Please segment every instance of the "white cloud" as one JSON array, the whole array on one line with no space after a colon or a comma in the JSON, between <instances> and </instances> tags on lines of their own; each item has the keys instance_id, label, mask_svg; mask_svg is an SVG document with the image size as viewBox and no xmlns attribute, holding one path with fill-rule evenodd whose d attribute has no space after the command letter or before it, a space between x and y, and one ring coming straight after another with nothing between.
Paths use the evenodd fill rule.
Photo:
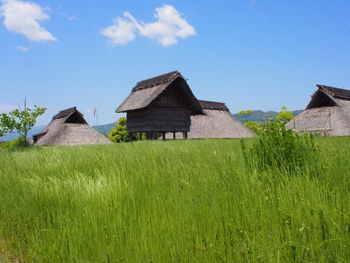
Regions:
<instances>
[{"instance_id":1,"label":"white cloud","mask_svg":"<svg viewBox=\"0 0 350 263\"><path fill-rule=\"evenodd\" d=\"M151 23L138 22L137 19L128 12L124 12L122 18L118 17L111 26L104 28L101 32L102 35L108 38L110 43L116 45L121 44L125 44L135 39L137 33L145 37L155 40L164 46L169 46L177 43L179 38L185 39L187 37L196 35L195 28L187 22L177 10L173 6L165 5L164 6L156 8L155 15L156 21Z\"/></svg>"},{"instance_id":2,"label":"white cloud","mask_svg":"<svg viewBox=\"0 0 350 263\"><path fill-rule=\"evenodd\" d=\"M31 2L27 2L19 0L2 0L2 5L0 9L0 16L4 16L4 24L7 29L12 32L22 34L27 38L32 41L56 41L57 39L49 32L41 26L39 22L50 19L49 15L44 11L42 7L35 3Z\"/></svg>"},{"instance_id":3,"label":"white cloud","mask_svg":"<svg viewBox=\"0 0 350 263\"><path fill-rule=\"evenodd\" d=\"M136 26L133 22L126 19L118 18L114 21L114 24L101 30L101 34L109 39L110 44L125 44L135 39L135 36ZM124 16L126 16L126 13L124 13Z\"/></svg>"},{"instance_id":4,"label":"white cloud","mask_svg":"<svg viewBox=\"0 0 350 263\"><path fill-rule=\"evenodd\" d=\"M19 46L18 46L15 48L19 51L23 52L27 52L31 49L29 47Z\"/></svg>"}]
</instances>

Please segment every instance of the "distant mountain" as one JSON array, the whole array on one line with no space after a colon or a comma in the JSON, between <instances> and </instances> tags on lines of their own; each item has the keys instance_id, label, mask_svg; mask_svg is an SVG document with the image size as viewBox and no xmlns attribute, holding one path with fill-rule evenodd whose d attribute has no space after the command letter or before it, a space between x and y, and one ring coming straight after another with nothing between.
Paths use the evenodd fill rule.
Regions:
<instances>
[{"instance_id":1,"label":"distant mountain","mask_svg":"<svg viewBox=\"0 0 350 263\"><path fill-rule=\"evenodd\" d=\"M115 126L115 123L110 123L108 124L96 126L93 126L93 128L94 128L99 132L105 135L108 135L113 127Z\"/></svg>"},{"instance_id":2,"label":"distant mountain","mask_svg":"<svg viewBox=\"0 0 350 263\"><path fill-rule=\"evenodd\" d=\"M278 114L278 112L272 111L264 112L260 110L256 110L251 113L247 114L241 114L235 113L237 114L233 114L234 118L243 123L250 121L258 122L260 123L264 123L266 119L275 119ZM297 111L293 111L294 116L296 116L302 112L302 110L295 110Z\"/></svg>"},{"instance_id":3,"label":"distant mountain","mask_svg":"<svg viewBox=\"0 0 350 263\"><path fill-rule=\"evenodd\" d=\"M15 139L18 138L19 134L16 132L12 132L14 133L10 133L2 137L0 137L0 141L10 141ZM28 137L30 139L31 139L33 135L34 135L41 132L45 127L46 126L34 126L30 132L29 130Z\"/></svg>"},{"instance_id":4,"label":"distant mountain","mask_svg":"<svg viewBox=\"0 0 350 263\"><path fill-rule=\"evenodd\" d=\"M265 112L260 110L256 110L249 114L233 114L234 118L243 123L247 122L248 121L253 121L261 123L265 122L266 118L271 119L269 118L275 119L278 113L279 112L271 111ZM115 123L111 123L102 125L94 126L93 126L97 131L105 135L108 135L113 127L115 126ZM7 141L15 139L18 137L18 133L12 133L0 138L0 141ZM39 133L44 127L45 126L36 126L29 132L28 137L32 139L32 135ZM294 115L296 116L302 112L302 110L296 110L298 111L293 111Z\"/></svg>"}]
</instances>

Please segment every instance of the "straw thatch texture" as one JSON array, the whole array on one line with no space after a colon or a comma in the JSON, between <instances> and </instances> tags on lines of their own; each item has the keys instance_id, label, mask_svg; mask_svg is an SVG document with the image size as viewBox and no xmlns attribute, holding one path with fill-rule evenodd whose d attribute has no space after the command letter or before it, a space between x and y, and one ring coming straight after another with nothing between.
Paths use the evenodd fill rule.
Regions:
<instances>
[{"instance_id":1,"label":"straw thatch texture","mask_svg":"<svg viewBox=\"0 0 350 263\"><path fill-rule=\"evenodd\" d=\"M323 85L317 85L318 89L313 95L310 102L305 110L286 125L287 127L299 132L303 132L314 133L327 136L345 136L350 135L350 91Z\"/></svg>"},{"instance_id":2,"label":"straw thatch texture","mask_svg":"<svg viewBox=\"0 0 350 263\"><path fill-rule=\"evenodd\" d=\"M110 144L111 142L104 136L88 125L84 118L82 114L74 108L70 108L61 112L54 116L52 120L46 128L40 133L33 136L36 145L44 146L47 145L74 145L97 144Z\"/></svg>"},{"instance_id":3,"label":"straw thatch texture","mask_svg":"<svg viewBox=\"0 0 350 263\"><path fill-rule=\"evenodd\" d=\"M224 103L209 101L199 101L193 94L186 81L179 72L175 71L152 78L138 82L128 97L118 108L115 112L127 112L127 123L129 132L148 132L149 134L164 133L168 139L173 136L169 132L176 133L178 138L182 138L184 136L188 138L234 138L253 137L254 133L239 122L235 120Z\"/></svg>"},{"instance_id":4,"label":"straw thatch texture","mask_svg":"<svg viewBox=\"0 0 350 263\"><path fill-rule=\"evenodd\" d=\"M231 113L227 111L211 109L204 109L204 115L195 115L191 117L191 124L190 131L188 134L188 138L247 138L254 137L254 133L237 120L235 120Z\"/></svg>"},{"instance_id":5,"label":"straw thatch texture","mask_svg":"<svg viewBox=\"0 0 350 263\"><path fill-rule=\"evenodd\" d=\"M173 88L185 98L188 102L189 107L194 111L200 111L201 109L200 105L196 98L193 94L186 81L180 73L176 71L168 73L149 79L138 82L134 88L133 88L131 93L115 111L119 113L122 112L126 112L130 111L143 109L147 107L159 97L165 90L169 88Z\"/></svg>"},{"instance_id":6,"label":"straw thatch texture","mask_svg":"<svg viewBox=\"0 0 350 263\"><path fill-rule=\"evenodd\" d=\"M218 138L251 138L256 135L248 128L234 118L224 103L207 101L199 101L203 108L203 114L200 114L191 116L191 122L190 131L188 134L188 138L195 139ZM183 137L182 133L176 133L176 139L182 139ZM173 134L169 133L166 136L167 139L173 139Z\"/></svg>"}]
</instances>

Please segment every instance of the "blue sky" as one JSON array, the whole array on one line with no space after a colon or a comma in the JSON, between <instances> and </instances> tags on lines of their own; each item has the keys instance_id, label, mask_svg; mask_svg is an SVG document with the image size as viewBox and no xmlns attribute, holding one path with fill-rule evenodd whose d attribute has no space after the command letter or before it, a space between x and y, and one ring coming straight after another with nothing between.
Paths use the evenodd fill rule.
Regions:
<instances>
[{"instance_id":1,"label":"blue sky","mask_svg":"<svg viewBox=\"0 0 350 263\"><path fill-rule=\"evenodd\" d=\"M27 26L28 13L15 8L4 10L4 5L11 3L29 3L21 0L0 1L2 6L0 30L0 80L1 84L0 111L7 111L26 97L30 104L46 106L49 111L39 120L39 124L46 124L56 112L67 107L76 106L83 112L91 125L96 123L89 109L97 108L100 124L112 122L119 116L113 112L126 97L137 81L174 70L179 70L186 78L195 95L201 99L226 102L232 113L244 109L278 110L283 104L292 110L304 108L315 88L315 83L350 88L350 0L307 0L273 1L263 0L171 1L138 1L134 0L122 1L115 0L95 1L54 1L36 0L29 2L39 8L33 24ZM112 37L102 31L115 25L117 16L128 27L118 28L119 35ZM170 19L175 23L183 23L180 32L169 32L160 21ZM156 10L161 11L170 6L173 13L168 17L155 17ZM129 12L130 17L124 16L122 12Z\"/></svg>"}]
</instances>

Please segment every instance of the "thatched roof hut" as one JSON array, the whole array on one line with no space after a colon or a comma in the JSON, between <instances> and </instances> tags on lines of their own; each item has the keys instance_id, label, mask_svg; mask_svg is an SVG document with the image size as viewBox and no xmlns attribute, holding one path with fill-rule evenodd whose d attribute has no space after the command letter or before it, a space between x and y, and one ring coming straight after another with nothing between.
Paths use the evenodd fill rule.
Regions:
<instances>
[{"instance_id":1,"label":"thatched roof hut","mask_svg":"<svg viewBox=\"0 0 350 263\"><path fill-rule=\"evenodd\" d=\"M168 137L170 132L178 138L233 138L250 137L254 136L253 132L234 119L224 103L205 101L199 101L193 94L185 79L177 70L166 74L142 81L138 82L128 97L118 108L115 112L127 112L127 124L129 133L138 132L147 132L152 139L154 134L163 133L163 138Z\"/></svg>"},{"instance_id":2,"label":"thatched roof hut","mask_svg":"<svg viewBox=\"0 0 350 263\"><path fill-rule=\"evenodd\" d=\"M38 145L42 146L47 145L73 145L96 144L107 144L111 143L107 138L88 125L82 114L75 108L77 107L73 107L61 111L52 118L52 120L44 130L40 133L33 136L34 141L34 145Z\"/></svg>"},{"instance_id":3,"label":"thatched roof hut","mask_svg":"<svg viewBox=\"0 0 350 263\"><path fill-rule=\"evenodd\" d=\"M191 124L190 131L188 134L188 138L196 139L215 138L250 138L256 136L250 129L246 127L240 122L236 120L230 112L225 103L209 101L199 100L200 103L203 109L203 114L199 114L191 116ZM173 135L167 134L167 139L173 138ZM182 138L182 134L176 134L176 138Z\"/></svg>"},{"instance_id":4,"label":"thatched roof hut","mask_svg":"<svg viewBox=\"0 0 350 263\"><path fill-rule=\"evenodd\" d=\"M197 114L202 113L202 107L192 92L186 81L179 72L175 71L149 79L138 82L124 102L117 108L116 112L127 112L127 125L130 133L139 132L146 132L150 134L163 133L163 135L167 132L182 132L187 133L190 129L191 122L190 117L193 114Z\"/></svg>"},{"instance_id":5,"label":"thatched roof hut","mask_svg":"<svg viewBox=\"0 0 350 263\"><path fill-rule=\"evenodd\" d=\"M298 132L306 132L329 136L346 136L350 135L350 90L343 89L322 85L317 85L318 90L313 94L311 100L304 111L287 124L288 127Z\"/></svg>"}]
</instances>

